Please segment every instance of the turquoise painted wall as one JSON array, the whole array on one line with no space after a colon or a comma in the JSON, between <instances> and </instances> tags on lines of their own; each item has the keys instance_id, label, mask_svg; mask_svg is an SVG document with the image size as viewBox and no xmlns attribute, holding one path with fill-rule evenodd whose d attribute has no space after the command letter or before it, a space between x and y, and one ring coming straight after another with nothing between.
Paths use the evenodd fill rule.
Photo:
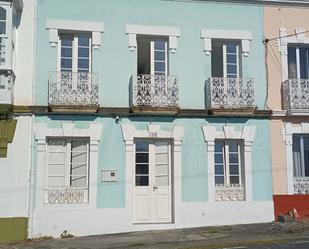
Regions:
<instances>
[{"instance_id":1,"label":"turquoise painted wall","mask_svg":"<svg viewBox=\"0 0 309 249\"><path fill-rule=\"evenodd\" d=\"M91 122L102 123L104 126L101 139L99 146L98 173L103 169L118 169L119 181L110 183L102 182L98 179L98 195L97 204L98 208L125 208L125 147L122 136L121 128L120 124L130 123L135 124L138 130L146 129L149 123L160 124L163 129L171 129L173 125L178 124L185 126L185 134L182 149L182 200L185 202L204 202L208 200L207 161L207 144L205 143L201 127L208 124L216 126L217 130L222 129L224 125L232 125L240 129L245 125L251 125L256 126L256 131L255 138L252 149L253 193L253 201L272 201L272 188L271 165L269 133L269 121L261 119L251 119L251 120L236 118L223 119L215 118L183 118L161 117L145 117L141 118L135 117L123 117L118 125L114 119L106 117L84 116L80 117L74 116L44 116L36 118L36 122L47 122L49 128L55 128L60 127L60 122L74 120L77 127L86 128Z\"/></svg>"},{"instance_id":2,"label":"turquoise painted wall","mask_svg":"<svg viewBox=\"0 0 309 249\"><path fill-rule=\"evenodd\" d=\"M112 0L93 0L89 1L79 0L38 0L37 19L36 83L36 105L47 105L48 99L48 77L49 71L56 71L57 49L50 46L46 26L47 19L52 19L100 22L104 23L105 30L102 36L102 47L98 50L93 50L93 71L99 74L101 78L100 87L100 105L106 107L129 107L129 84L130 76L136 72L136 52L129 51L128 44L128 37L125 33L125 24L165 26L175 26L181 28L181 36L178 40L178 48L176 54L170 54L170 74L179 76L180 106L184 108L205 109L205 96L204 91L205 81L211 76L211 56L206 56L203 52L203 41L200 37L201 28L251 31L253 35L253 40L250 44L251 50L249 57L243 57L243 77L255 78L257 100L257 104L260 110L264 107L266 80L265 81L263 34L263 8L256 5L247 5L215 3L196 3L154 0Z\"/></svg>"}]
</instances>

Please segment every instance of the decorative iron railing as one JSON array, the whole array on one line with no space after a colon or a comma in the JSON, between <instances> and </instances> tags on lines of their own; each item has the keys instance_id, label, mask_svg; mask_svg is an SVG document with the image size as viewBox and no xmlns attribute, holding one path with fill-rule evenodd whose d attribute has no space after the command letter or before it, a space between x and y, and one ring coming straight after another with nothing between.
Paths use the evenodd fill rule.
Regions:
<instances>
[{"instance_id":1,"label":"decorative iron railing","mask_svg":"<svg viewBox=\"0 0 309 249\"><path fill-rule=\"evenodd\" d=\"M99 76L96 74L84 72L50 72L49 81L49 105L54 106L99 106L99 100L98 96L99 90Z\"/></svg>"},{"instance_id":2,"label":"decorative iron railing","mask_svg":"<svg viewBox=\"0 0 309 249\"><path fill-rule=\"evenodd\" d=\"M294 193L297 194L309 194L309 177L294 177Z\"/></svg>"},{"instance_id":3,"label":"decorative iron railing","mask_svg":"<svg viewBox=\"0 0 309 249\"><path fill-rule=\"evenodd\" d=\"M285 110L309 110L309 79L291 79L284 81L282 85L283 101L283 106Z\"/></svg>"},{"instance_id":4,"label":"decorative iron railing","mask_svg":"<svg viewBox=\"0 0 309 249\"><path fill-rule=\"evenodd\" d=\"M164 75L132 75L132 106L134 107L143 106L147 106L156 108L177 108L179 100L178 84L178 80L176 76Z\"/></svg>"},{"instance_id":5,"label":"decorative iron railing","mask_svg":"<svg viewBox=\"0 0 309 249\"><path fill-rule=\"evenodd\" d=\"M215 189L215 200L218 201L241 201L245 200L245 190L244 186L234 185L236 186L216 186Z\"/></svg>"},{"instance_id":6,"label":"decorative iron railing","mask_svg":"<svg viewBox=\"0 0 309 249\"><path fill-rule=\"evenodd\" d=\"M229 78L213 77L208 79L206 83L207 85L207 101L209 109L217 109L222 108L231 109L252 108L256 108L256 98L255 91L254 80L249 78Z\"/></svg>"},{"instance_id":7,"label":"decorative iron railing","mask_svg":"<svg viewBox=\"0 0 309 249\"><path fill-rule=\"evenodd\" d=\"M45 203L52 204L62 204L87 203L88 201L88 188L75 188L59 186L54 186L45 189L45 193L44 200L45 198Z\"/></svg>"}]
</instances>

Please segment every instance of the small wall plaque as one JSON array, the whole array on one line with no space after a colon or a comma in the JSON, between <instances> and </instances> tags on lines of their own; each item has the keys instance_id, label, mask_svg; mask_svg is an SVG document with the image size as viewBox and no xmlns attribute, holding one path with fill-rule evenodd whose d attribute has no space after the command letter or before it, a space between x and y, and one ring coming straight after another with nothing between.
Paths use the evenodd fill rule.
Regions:
<instances>
[{"instance_id":1,"label":"small wall plaque","mask_svg":"<svg viewBox=\"0 0 309 249\"><path fill-rule=\"evenodd\" d=\"M118 181L118 177L117 170L101 170L101 182L114 182Z\"/></svg>"}]
</instances>

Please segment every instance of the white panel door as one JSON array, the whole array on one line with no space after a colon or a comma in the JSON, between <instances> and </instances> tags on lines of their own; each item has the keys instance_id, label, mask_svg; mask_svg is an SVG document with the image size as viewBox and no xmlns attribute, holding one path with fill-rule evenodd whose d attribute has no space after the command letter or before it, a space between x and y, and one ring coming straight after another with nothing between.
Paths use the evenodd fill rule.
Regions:
<instances>
[{"instance_id":1,"label":"white panel door","mask_svg":"<svg viewBox=\"0 0 309 249\"><path fill-rule=\"evenodd\" d=\"M134 223L164 223L172 221L172 207L171 192L172 188L171 179L171 146L169 142L164 141L137 140L135 144L135 169L134 176L135 174L134 195Z\"/></svg>"}]
</instances>

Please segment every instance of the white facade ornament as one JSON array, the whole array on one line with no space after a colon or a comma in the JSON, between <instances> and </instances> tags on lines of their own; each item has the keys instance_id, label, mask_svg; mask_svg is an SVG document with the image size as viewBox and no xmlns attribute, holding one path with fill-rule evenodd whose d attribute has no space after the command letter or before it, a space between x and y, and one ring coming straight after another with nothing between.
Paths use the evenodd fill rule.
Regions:
<instances>
[{"instance_id":1,"label":"white facade ornament","mask_svg":"<svg viewBox=\"0 0 309 249\"><path fill-rule=\"evenodd\" d=\"M176 27L155 26L141 25L133 25L127 24L126 27L126 34L128 34L128 46L131 51L135 51L137 47L137 35L144 35L161 36L165 36L169 38L169 48L171 52L171 53L175 53L177 49L177 43L178 39L180 36L180 28Z\"/></svg>"},{"instance_id":2,"label":"white facade ornament","mask_svg":"<svg viewBox=\"0 0 309 249\"><path fill-rule=\"evenodd\" d=\"M255 135L256 130L256 126L243 126L243 128L239 130L234 126L223 126L221 131L214 126L206 125L201 127L202 129L206 143L207 141L208 163L208 190L209 201L224 200L228 201L237 200L241 200L252 201L252 147ZM244 140L244 160L245 182L244 186L235 186L225 187L225 192L222 186L215 186L215 179L214 162L215 140L218 139L231 139Z\"/></svg>"},{"instance_id":3,"label":"white facade ornament","mask_svg":"<svg viewBox=\"0 0 309 249\"><path fill-rule=\"evenodd\" d=\"M210 55L212 50L212 39L223 39L240 40L242 44L242 52L244 56L248 56L250 52L250 42L252 39L252 33L249 31L240 31L222 30L206 29L202 29L201 32L201 38L204 39L204 47L203 49L206 55Z\"/></svg>"},{"instance_id":4,"label":"white facade ornament","mask_svg":"<svg viewBox=\"0 0 309 249\"><path fill-rule=\"evenodd\" d=\"M305 38L305 34L304 32L306 31L302 28L296 28L295 31L296 36L298 43L303 43Z\"/></svg>"},{"instance_id":5,"label":"white facade ornament","mask_svg":"<svg viewBox=\"0 0 309 249\"><path fill-rule=\"evenodd\" d=\"M79 32L77 31L91 32L92 34L92 45L94 49L99 49L101 45L101 35L104 31L104 23L90 22L77 21L59 20L49 19L48 18L46 27L49 31L49 39L50 45L55 48L58 42L58 36L59 30L62 31L74 31Z\"/></svg>"}]
</instances>

